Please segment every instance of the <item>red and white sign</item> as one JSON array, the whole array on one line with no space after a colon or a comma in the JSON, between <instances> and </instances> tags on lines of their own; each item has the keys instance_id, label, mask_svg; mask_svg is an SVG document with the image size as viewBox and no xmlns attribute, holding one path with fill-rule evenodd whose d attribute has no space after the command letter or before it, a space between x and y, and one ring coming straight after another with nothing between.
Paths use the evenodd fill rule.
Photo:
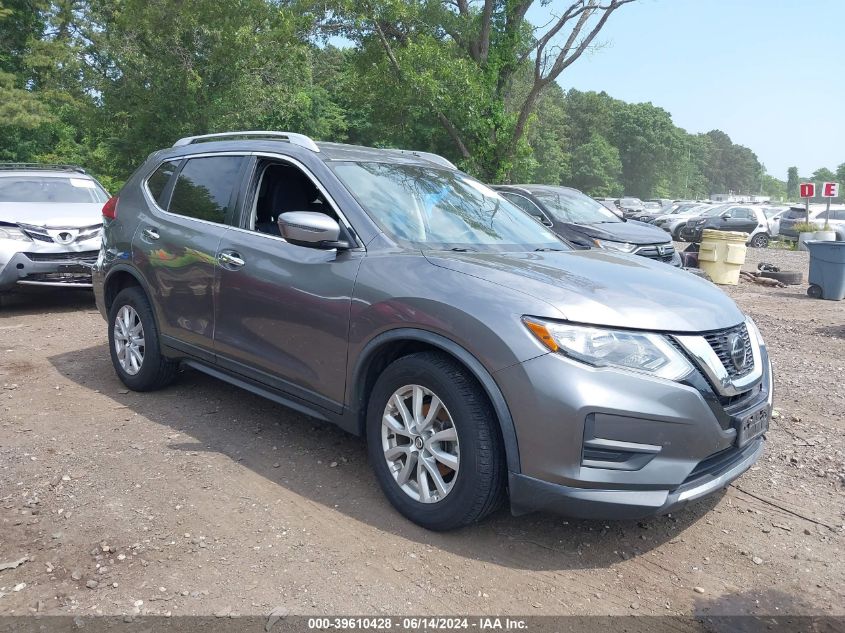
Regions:
<instances>
[{"instance_id":1,"label":"red and white sign","mask_svg":"<svg viewBox=\"0 0 845 633\"><path fill-rule=\"evenodd\" d=\"M831 182L826 182L822 184L822 190L821 196L823 197L834 198L839 196L839 183Z\"/></svg>"},{"instance_id":2,"label":"red and white sign","mask_svg":"<svg viewBox=\"0 0 845 633\"><path fill-rule=\"evenodd\" d=\"M800 197L805 198L811 198L815 197L815 183L800 183Z\"/></svg>"}]
</instances>

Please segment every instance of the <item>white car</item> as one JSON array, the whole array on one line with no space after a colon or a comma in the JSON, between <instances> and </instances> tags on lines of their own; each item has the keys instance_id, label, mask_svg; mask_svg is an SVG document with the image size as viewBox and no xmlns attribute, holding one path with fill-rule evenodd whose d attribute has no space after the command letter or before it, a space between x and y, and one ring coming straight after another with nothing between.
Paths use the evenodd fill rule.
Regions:
<instances>
[{"instance_id":1,"label":"white car","mask_svg":"<svg viewBox=\"0 0 845 633\"><path fill-rule=\"evenodd\" d=\"M91 267L98 257L101 243L103 203L108 200L107 191L80 167L59 165L0 164L0 296L20 286L65 287L91 287Z\"/></svg>"},{"instance_id":2,"label":"white car","mask_svg":"<svg viewBox=\"0 0 845 633\"><path fill-rule=\"evenodd\" d=\"M780 221L781 216L789 210L789 207L764 207L763 212L766 218L770 235L775 236L779 235Z\"/></svg>"},{"instance_id":3,"label":"white car","mask_svg":"<svg viewBox=\"0 0 845 633\"><path fill-rule=\"evenodd\" d=\"M675 241L680 241L680 230L690 218L699 216L711 209L715 205L696 203L685 203L678 206L672 213L660 216L653 221L652 224L670 233Z\"/></svg>"}]
</instances>

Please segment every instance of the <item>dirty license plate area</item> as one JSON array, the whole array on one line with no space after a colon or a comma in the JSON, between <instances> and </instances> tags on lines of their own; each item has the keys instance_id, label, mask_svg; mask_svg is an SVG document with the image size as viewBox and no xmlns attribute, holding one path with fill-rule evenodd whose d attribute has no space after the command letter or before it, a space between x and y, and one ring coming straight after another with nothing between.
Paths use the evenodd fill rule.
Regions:
<instances>
[{"instance_id":1,"label":"dirty license plate area","mask_svg":"<svg viewBox=\"0 0 845 633\"><path fill-rule=\"evenodd\" d=\"M91 266L81 262L79 263L58 265L57 272L61 274L74 275L86 274L90 275L91 271Z\"/></svg>"},{"instance_id":2,"label":"dirty license plate area","mask_svg":"<svg viewBox=\"0 0 845 633\"><path fill-rule=\"evenodd\" d=\"M736 425L737 431L737 446L741 448L767 431L769 427L769 417L768 404L765 402L761 408L751 413L738 418Z\"/></svg>"}]
</instances>

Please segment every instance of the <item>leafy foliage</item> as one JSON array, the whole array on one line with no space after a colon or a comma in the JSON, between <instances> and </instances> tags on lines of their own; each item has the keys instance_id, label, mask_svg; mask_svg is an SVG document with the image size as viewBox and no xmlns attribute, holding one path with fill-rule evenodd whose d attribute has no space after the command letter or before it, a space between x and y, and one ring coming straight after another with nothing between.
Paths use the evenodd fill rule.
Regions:
<instances>
[{"instance_id":1,"label":"leafy foliage","mask_svg":"<svg viewBox=\"0 0 845 633\"><path fill-rule=\"evenodd\" d=\"M611 14L633 0L571 0L553 5L550 24L532 26L525 17L534 0L179 0L0 0L0 160L74 162L89 168L113 191L150 152L169 145L180 136L236 129L290 129L319 139L425 150L442 154L488 182L535 182L572 185L597 196L705 197L718 192L752 193L761 189L777 197L791 193L780 181L766 176L753 151L735 144L720 130L692 135L674 125L670 113L649 103L626 103L603 93L561 90L557 79L589 48Z\"/></svg>"}]
</instances>

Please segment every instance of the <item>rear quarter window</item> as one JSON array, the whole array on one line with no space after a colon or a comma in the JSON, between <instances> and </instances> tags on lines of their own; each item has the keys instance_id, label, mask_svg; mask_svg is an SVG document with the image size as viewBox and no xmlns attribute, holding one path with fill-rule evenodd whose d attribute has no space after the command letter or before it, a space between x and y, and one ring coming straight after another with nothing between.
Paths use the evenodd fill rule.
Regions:
<instances>
[{"instance_id":1,"label":"rear quarter window","mask_svg":"<svg viewBox=\"0 0 845 633\"><path fill-rule=\"evenodd\" d=\"M166 161L160 165L152 175L148 178L147 183L148 190L160 208L167 208L167 202L164 198L164 193L169 182L176 170L178 166L179 161Z\"/></svg>"}]
</instances>

